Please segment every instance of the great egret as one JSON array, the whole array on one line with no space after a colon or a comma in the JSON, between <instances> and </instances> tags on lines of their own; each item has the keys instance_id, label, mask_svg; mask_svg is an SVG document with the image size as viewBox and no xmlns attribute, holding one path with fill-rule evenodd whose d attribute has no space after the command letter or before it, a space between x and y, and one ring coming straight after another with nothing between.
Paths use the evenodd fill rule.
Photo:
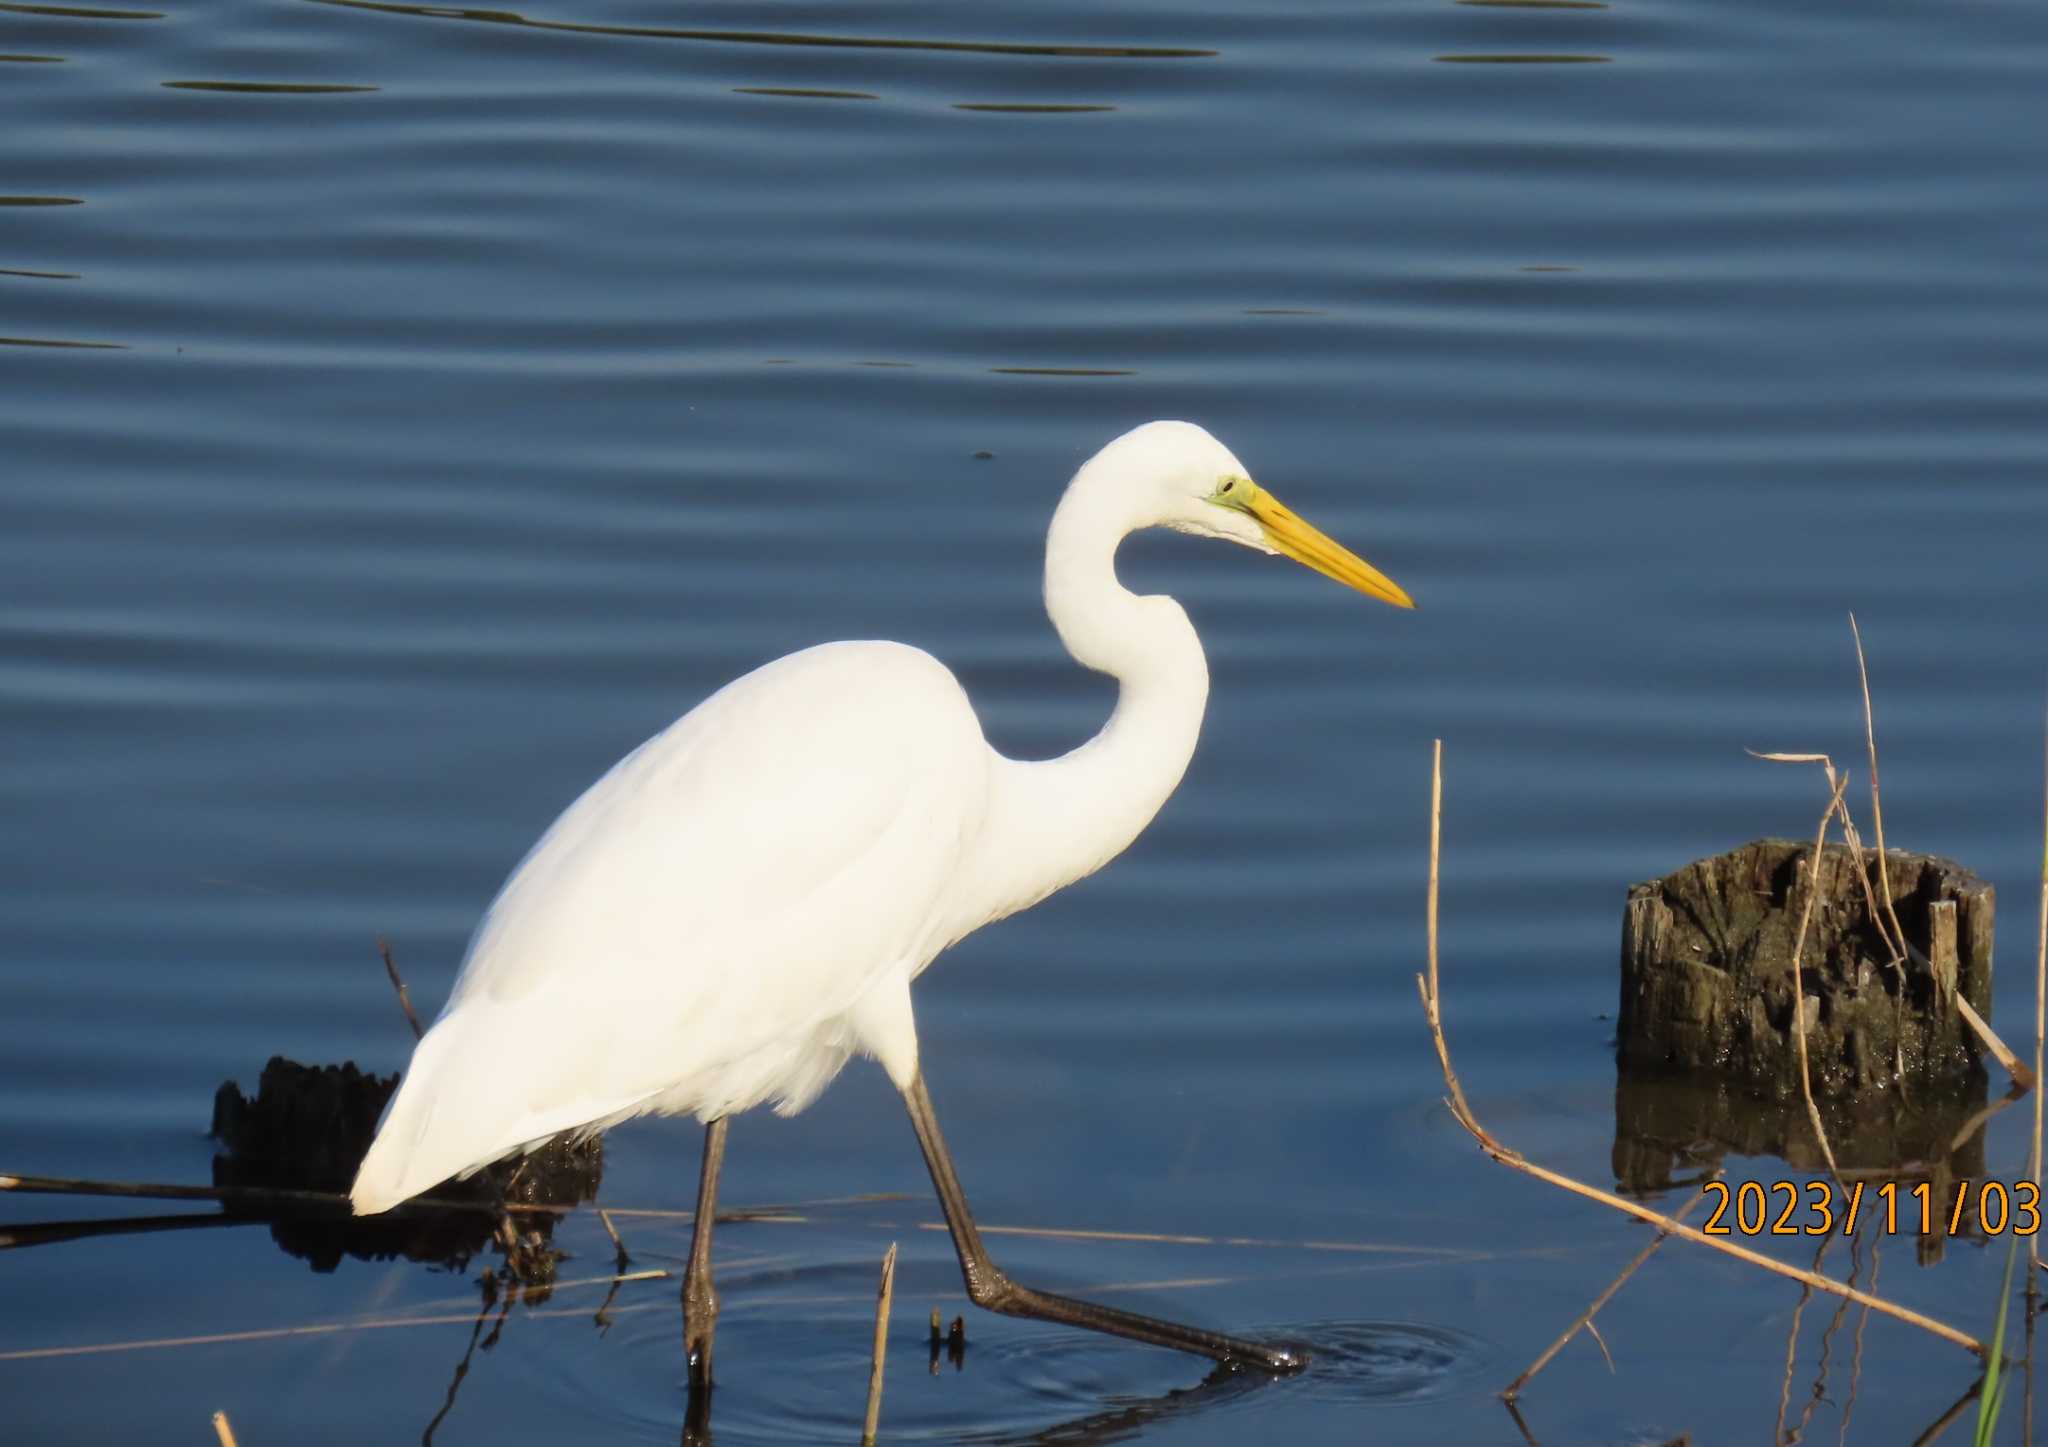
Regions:
<instances>
[{"instance_id":1,"label":"great egret","mask_svg":"<svg viewBox=\"0 0 2048 1447\"><path fill-rule=\"evenodd\" d=\"M1131 844L1182 779L1194 749L1209 687L1204 652L1184 609L1168 596L1134 596L1115 577L1114 552L1127 533L1158 525L1288 556L1367 595L1412 608L1407 593L1254 484L1234 455L1198 425L1160 420L1116 438L1079 469L1060 500L1047 537L1043 594L1051 620L1074 659L1119 681L1115 712L1096 738L1054 761L1019 763L992 750L956 678L928 653L889 641L824 644L776 660L730 683L618 763L562 814L510 876L477 928L447 1004L416 1050L351 1190L357 1214L381 1212L427 1188L567 1131L589 1134L641 1113L694 1114L706 1125L701 1181L683 1297L691 1386L708 1386L717 1305L709 1258L717 1185L729 1117L766 1100L787 1116L810 1104L856 1051L876 1058L903 1096L975 1304L1001 1312L1050 1319L1267 1370L1295 1370L1302 1354L1025 1288L992 1264L963 1195L920 1070L909 985L947 946L1093 872Z\"/></svg>"}]
</instances>

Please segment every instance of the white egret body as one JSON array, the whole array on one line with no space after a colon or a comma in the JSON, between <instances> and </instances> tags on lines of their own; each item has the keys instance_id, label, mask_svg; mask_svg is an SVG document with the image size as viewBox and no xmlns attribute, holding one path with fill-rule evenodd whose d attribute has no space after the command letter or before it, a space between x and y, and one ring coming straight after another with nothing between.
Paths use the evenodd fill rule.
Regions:
<instances>
[{"instance_id":1,"label":"white egret body","mask_svg":"<svg viewBox=\"0 0 2048 1447\"><path fill-rule=\"evenodd\" d=\"M1194 749L1209 687L1204 653L1185 611L1169 597L1132 595L1115 578L1114 550L1130 531L1160 525L1289 555L1373 596L1411 607L1402 590L1279 505L1217 440L1193 424L1157 421L1116 439L1081 468L1062 497L1047 538L1044 594L1049 615L1072 656L1120 683L1115 713L1094 740L1051 762L1015 762L992 750L953 674L926 653L894 642L837 642L788 655L732 682L620 762L561 815L513 873L477 929L447 1005L420 1043L351 1191L357 1213L380 1212L444 1180L567 1131L593 1131L641 1113L692 1113L712 1123L766 1101L788 1115L811 1102L856 1051L876 1058L917 1114L922 1088L909 985L948 945L1094 871L1129 846L1180 782Z\"/></svg>"}]
</instances>

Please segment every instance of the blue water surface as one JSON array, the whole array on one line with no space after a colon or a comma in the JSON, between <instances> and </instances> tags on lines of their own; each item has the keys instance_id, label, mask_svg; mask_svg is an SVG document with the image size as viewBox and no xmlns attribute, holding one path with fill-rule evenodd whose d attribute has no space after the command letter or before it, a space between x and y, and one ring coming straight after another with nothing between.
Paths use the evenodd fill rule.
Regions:
<instances>
[{"instance_id":1,"label":"blue water surface","mask_svg":"<svg viewBox=\"0 0 2048 1447\"><path fill-rule=\"evenodd\" d=\"M885 1440L1518 1441L1494 1396L1647 1238L1639 1225L1489 1164L1451 1121L1419 1006L1430 740L1445 740L1444 1014L1474 1106L1513 1145L1597 1184L1610 1184L1616 941L1625 886L1760 834L1810 834L1826 796L1817 771L1755 762L1743 749L1826 750L1864 776L1851 609L1870 651L1891 843L1957 857L2002 891L1998 1022L2027 1036L2048 668L2048 184L2048 15L2037 5L1484 0L1335 4L539 0L519 11L347 0L7 2L0 26L0 1172L203 1183L211 1093L277 1054L398 1070L411 1044L374 948L387 935L421 1003L439 1006L477 913L538 831L607 764L738 671L825 637L904 638L954 666L1002 749L1047 757L1090 735L1114 693L1063 655L1038 603L1042 531L1065 478L1110 436L1154 416L1202 421L1282 497L1411 588L1422 608L1401 616L1282 564L1168 535L1126 546L1125 579L1182 598L1210 646L1214 696L1194 767L1150 832L1108 871L956 949L918 988L925 1064L975 1204L990 1223L1269 1242L1260 1246L992 1237L1018 1275L1220 1325L1378 1344L1367 1371L1181 1401L1200 1364L1019 1322L978 1319L966 1367L926 1372L924 1316L965 1306L911 1136L879 1071L858 1065L806 1116L736 1123L725 1190L733 1203L908 1195L728 1232L717 1429L727 1443L857 1437L876 1259L892 1239L905 1253ZM241 1228L101 1237L0 1258L0 1404L18 1441L200 1440L220 1408L250 1443L413 1441L443 1406L479 1304L467 1278L393 1261L316 1274ZM1967 1355L1876 1317L1849 1342L1832 1303L1671 1246L1601 1316L1616 1372L1578 1341L1522 1407L1544 1441L1752 1440L1800 1417L1853 1442L1909 1439L1972 1385ZM640 1283L600 1334L595 1285L511 1313L435 1432L438 1443L678 1440L683 1414L672 1283ZM1988 1333L2004 1250L1955 1242L1937 1269L1890 1241L1885 1293ZM695 1132L657 1121L613 1133L603 1200L628 1209L688 1210ZM677 1265L688 1233L673 1217L620 1218L640 1265ZM588 1212L564 1225L565 1278L606 1276L611 1245ZM9 1198L12 1221L127 1214L137 1203ZM2023 1170L2024 1109L1992 1123L1990 1168Z\"/></svg>"}]
</instances>

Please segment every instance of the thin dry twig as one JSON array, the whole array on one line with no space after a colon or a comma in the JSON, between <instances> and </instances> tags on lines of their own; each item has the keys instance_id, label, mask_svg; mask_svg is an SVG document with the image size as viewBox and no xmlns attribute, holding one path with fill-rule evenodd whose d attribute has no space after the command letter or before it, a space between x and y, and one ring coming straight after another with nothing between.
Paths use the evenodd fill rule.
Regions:
<instances>
[{"instance_id":1,"label":"thin dry twig","mask_svg":"<svg viewBox=\"0 0 2048 1447\"><path fill-rule=\"evenodd\" d=\"M1428 886L1426 906L1428 993L1433 1000L1437 995L1439 958L1438 952L1443 748L1441 739L1435 739L1433 744L1430 807L1430 840Z\"/></svg>"},{"instance_id":2,"label":"thin dry twig","mask_svg":"<svg viewBox=\"0 0 2048 1447\"><path fill-rule=\"evenodd\" d=\"M408 990L398 971L388 939L378 937L377 946L391 982L397 994L399 1002L417 1041L425 1033L410 998Z\"/></svg>"},{"instance_id":3,"label":"thin dry twig","mask_svg":"<svg viewBox=\"0 0 2048 1447\"><path fill-rule=\"evenodd\" d=\"M1879 880L1892 935L1903 958L1913 954L1898 916L1890 883L1883 822L1878 759L1867 664L1857 621L1853 611L1849 615L1857 657L1864 718ZM2023 1088L2031 1090L2041 1078L2040 1061L2030 1073L1958 989L1952 989L1950 996L1962 1017L2008 1072ZM1876 918L1874 903L1871 917Z\"/></svg>"},{"instance_id":4,"label":"thin dry twig","mask_svg":"<svg viewBox=\"0 0 2048 1447\"><path fill-rule=\"evenodd\" d=\"M2042 1078L2044 1063L2044 1035L2048 1035L2048 733L2044 733L2043 832L2042 882L2037 922L2037 960L2034 1069L2037 1080ZM2044 1109L2042 1091L2035 1094L2030 1170L2038 1198L2042 1182ZM2036 1233L2027 1239L2031 1261L2037 1268L2041 1261Z\"/></svg>"},{"instance_id":5,"label":"thin dry twig","mask_svg":"<svg viewBox=\"0 0 2048 1447\"><path fill-rule=\"evenodd\" d=\"M140 1338L27 1348L0 1351L0 1363L22 1362L347 1334L366 1331L424 1328L471 1322L477 1313L466 1308L456 1311L362 1318L166 1337ZM585 1306L539 1306L528 1303L522 1314L533 1319L562 1318L582 1315ZM618 1314L673 1309L672 1298L618 1308ZM673 1272L650 1270L624 1276L626 1282L675 1279ZM557 1283L555 1289L608 1282L614 1278L602 1277L571 1283Z\"/></svg>"},{"instance_id":6,"label":"thin dry twig","mask_svg":"<svg viewBox=\"0 0 2048 1447\"><path fill-rule=\"evenodd\" d=\"M1450 1095L1446 1098L1456 1120L1496 1162L1659 1227L1668 1232L1784 1277L1851 1300L1923 1330L1985 1358L1989 1353L1983 1343L1950 1325L1817 1274L1788 1265L1746 1247L1705 1234L1698 1229L1528 1160L1489 1133L1471 1110L1451 1062L1441 1023L1439 998L1429 979L1418 973L1416 983ZM1438 877L1439 831L1434 821L1441 800L1441 745L1439 740L1432 785L1432 887ZM1429 931L1428 953L1433 975L1437 954L1436 929ZM1428 917L1433 926L1438 914L1432 899Z\"/></svg>"},{"instance_id":7,"label":"thin dry twig","mask_svg":"<svg viewBox=\"0 0 2048 1447\"><path fill-rule=\"evenodd\" d=\"M0 1192L36 1193L223 1202L250 1206L314 1206L348 1208L350 1198L344 1193L312 1190L242 1186L210 1187L177 1184L61 1178L22 1174L0 1174ZM461 1210L497 1215L498 1207L490 1202L421 1197L401 1204L395 1211L414 1209ZM565 1215L576 1209L571 1206L541 1205L512 1205L508 1209L519 1213Z\"/></svg>"},{"instance_id":8,"label":"thin dry twig","mask_svg":"<svg viewBox=\"0 0 2048 1447\"><path fill-rule=\"evenodd\" d=\"M1588 1320L1584 1328L1599 1347L1611 1375L1616 1373L1617 1369L1612 1354L1597 1327L1592 1321Z\"/></svg>"},{"instance_id":9,"label":"thin dry twig","mask_svg":"<svg viewBox=\"0 0 2048 1447\"><path fill-rule=\"evenodd\" d=\"M1593 1319L1649 1259L1669 1239L1668 1234L1660 1229L1609 1284L1523 1372L1500 1393L1504 1400L1513 1402L1522 1390L1581 1330L1591 1326ZM1687 1201L1675 1215L1681 1220L1706 1200L1703 1190Z\"/></svg>"},{"instance_id":10,"label":"thin dry twig","mask_svg":"<svg viewBox=\"0 0 2048 1447\"><path fill-rule=\"evenodd\" d=\"M1192 1235L1188 1234L1023 1226L976 1223L981 1235L1010 1235L1042 1239L1243 1248L1269 1248L1312 1251L1382 1253L1406 1256L1435 1256L1460 1260L1473 1259L1470 1247L1442 1247L1385 1242ZM920 1228L936 1232L951 1232L943 1220L919 1223Z\"/></svg>"},{"instance_id":11,"label":"thin dry twig","mask_svg":"<svg viewBox=\"0 0 2048 1447\"><path fill-rule=\"evenodd\" d=\"M1878 757L1874 736L1874 722L1866 659L1856 618L1853 610L1849 615L1858 663L1865 725L1874 831L1878 858L1878 871L1886 908L1895 937L1903 943L1905 936L1897 915L1889 879L1882 813Z\"/></svg>"},{"instance_id":12,"label":"thin dry twig","mask_svg":"<svg viewBox=\"0 0 2048 1447\"><path fill-rule=\"evenodd\" d=\"M1834 812L1841 825L1845 841L1852 853L1858 882L1862 889L1869 919L1889 954L1885 963L1903 983L1903 967L1910 958L1910 946L1901 934L1896 939L1889 929L1864 857L1866 852L1852 814L1840 795L1846 788L1846 777L1840 777L1830 755L1823 753L1800 753L1744 749L1750 756L1764 761L1795 764L1812 763L1820 765L1829 788L1837 794Z\"/></svg>"},{"instance_id":13,"label":"thin dry twig","mask_svg":"<svg viewBox=\"0 0 2048 1447\"><path fill-rule=\"evenodd\" d=\"M1418 978L1427 1019L1451 1096L1449 1102L1454 1114L1463 1122L1476 1121L1449 1058L1447 1044L1441 1024L1438 983L1439 955L1438 945L1441 832L1442 768L1442 740L1437 738L1433 743L1428 891L1426 907L1427 937L1427 981Z\"/></svg>"},{"instance_id":14,"label":"thin dry twig","mask_svg":"<svg viewBox=\"0 0 2048 1447\"><path fill-rule=\"evenodd\" d=\"M620 1272L626 1271L630 1265L631 1259L620 1235L610 1218L610 1210L599 1207L596 1213L602 1226L615 1248L615 1258L617 1267Z\"/></svg>"},{"instance_id":15,"label":"thin dry twig","mask_svg":"<svg viewBox=\"0 0 2048 1447\"><path fill-rule=\"evenodd\" d=\"M1828 807L1823 810L1815 839L1808 882L1809 890L1795 942L1791 963L1795 998L1794 1027L1799 1062L1802 1091L1810 1123L1832 1179L1841 1187L1841 1176L1812 1091L1807 1035L1808 1029L1803 988L1803 952L1816 902L1821 890L1821 868L1829 821L1841 802L1849 777L1845 770L1836 786Z\"/></svg>"},{"instance_id":16,"label":"thin dry twig","mask_svg":"<svg viewBox=\"0 0 2048 1447\"><path fill-rule=\"evenodd\" d=\"M218 1439L219 1447L237 1447L237 1441L227 1414L224 1410L213 1412L211 1421Z\"/></svg>"},{"instance_id":17,"label":"thin dry twig","mask_svg":"<svg viewBox=\"0 0 2048 1447\"><path fill-rule=\"evenodd\" d=\"M863 1447L872 1447L876 1440L884 1376L888 1326L892 1306L894 1277L898 1251L897 1244L892 1242L883 1259L879 1284L871 1358L871 1366L862 1439Z\"/></svg>"}]
</instances>

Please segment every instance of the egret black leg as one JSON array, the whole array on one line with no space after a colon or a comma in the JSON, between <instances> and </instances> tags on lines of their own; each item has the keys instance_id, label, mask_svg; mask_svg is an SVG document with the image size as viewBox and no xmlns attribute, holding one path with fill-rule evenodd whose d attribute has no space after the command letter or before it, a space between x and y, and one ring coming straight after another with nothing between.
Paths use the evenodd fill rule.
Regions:
<instances>
[{"instance_id":1,"label":"egret black leg","mask_svg":"<svg viewBox=\"0 0 2048 1447\"><path fill-rule=\"evenodd\" d=\"M1040 1318L1201 1355L1231 1366L1246 1366L1277 1373L1291 1373L1306 1365L1307 1354L1297 1349L1264 1346L1196 1328L1023 1287L1011 1281L990 1259L970 1212L944 1141L920 1070L904 1093L906 1105L957 1251L968 1295L976 1305L1007 1315Z\"/></svg>"},{"instance_id":2,"label":"egret black leg","mask_svg":"<svg viewBox=\"0 0 2048 1447\"><path fill-rule=\"evenodd\" d=\"M712 1277L711 1242L728 1120L722 1116L706 1126L699 1192L693 1226L693 1240L683 1284L684 1343L693 1405L701 1393L708 1393L712 1378L712 1349L719 1304Z\"/></svg>"}]
</instances>

